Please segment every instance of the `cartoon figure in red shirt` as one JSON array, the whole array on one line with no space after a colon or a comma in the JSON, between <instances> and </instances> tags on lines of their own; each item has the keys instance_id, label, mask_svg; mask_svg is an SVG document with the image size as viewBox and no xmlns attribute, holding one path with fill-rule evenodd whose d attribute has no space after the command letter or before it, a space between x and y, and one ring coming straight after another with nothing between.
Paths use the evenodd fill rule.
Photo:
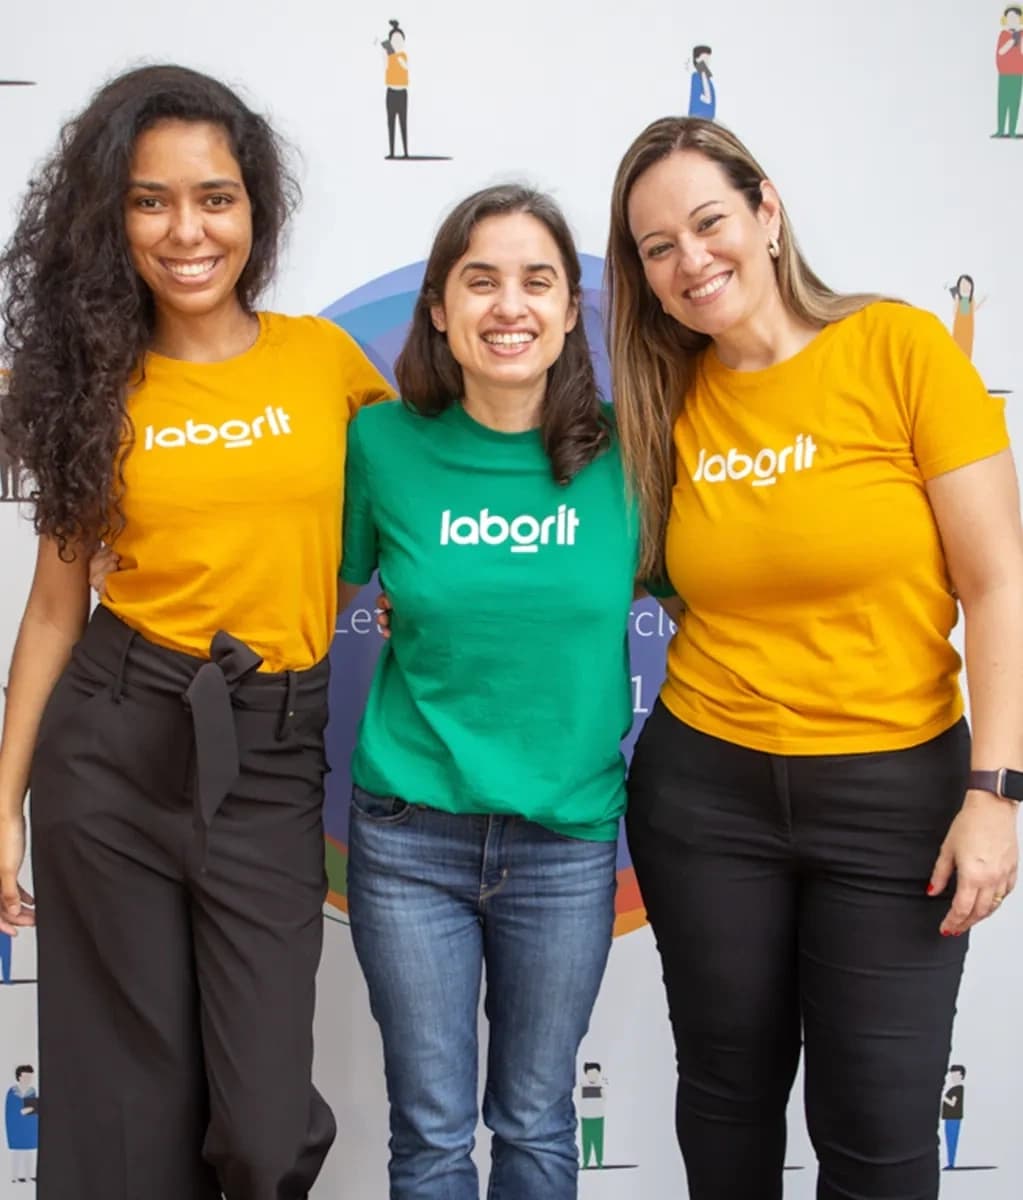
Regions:
<instances>
[{"instance_id":1,"label":"cartoon figure in red shirt","mask_svg":"<svg viewBox=\"0 0 1023 1200\"><path fill-rule=\"evenodd\" d=\"M998 129L992 136L996 138L1022 137L1016 132L1023 93L1023 6L1011 5L1005 8L1002 19L1003 28L999 35L996 50L996 66L998 73Z\"/></svg>"}]
</instances>

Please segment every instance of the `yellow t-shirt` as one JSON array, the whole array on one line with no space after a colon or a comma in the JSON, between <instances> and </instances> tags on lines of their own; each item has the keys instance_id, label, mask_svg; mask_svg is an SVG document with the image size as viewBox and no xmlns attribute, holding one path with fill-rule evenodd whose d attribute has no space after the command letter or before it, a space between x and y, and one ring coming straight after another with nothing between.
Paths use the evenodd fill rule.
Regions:
<instances>
[{"instance_id":1,"label":"yellow t-shirt","mask_svg":"<svg viewBox=\"0 0 1023 1200\"><path fill-rule=\"evenodd\" d=\"M668 575L688 609L670 649L662 701L680 720L704 732L756 750L793 755L854 753L904 748L922 743L952 725L961 716L960 659L948 639L958 612L924 481L1007 448L1003 403L988 395L975 370L934 315L901 304L877 303L824 329L799 355L762 371L729 370L708 350L674 431L678 470L666 540Z\"/></svg>"},{"instance_id":2,"label":"yellow t-shirt","mask_svg":"<svg viewBox=\"0 0 1023 1200\"><path fill-rule=\"evenodd\" d=\"M105 603L116 615L158 645L206 658L213 633L222 628L249 644L264 659L262 671L308 668L326 656L335 630L347 424L362 404L394 396L391 388L348 335L326 319L261 313L258 340L243 354L222 362L193 363L147 354L144 381L127 400L135 436L123 459L125 527L114 543L121 569L108 577Z\"/></svg>"}]
</instances>

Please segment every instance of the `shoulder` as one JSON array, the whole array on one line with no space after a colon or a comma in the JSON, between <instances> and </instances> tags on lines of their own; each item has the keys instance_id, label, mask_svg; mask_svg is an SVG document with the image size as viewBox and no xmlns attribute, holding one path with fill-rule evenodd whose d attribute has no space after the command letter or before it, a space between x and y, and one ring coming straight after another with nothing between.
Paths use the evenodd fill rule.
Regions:
<instances>
[{"instance_id":1,"label":"shoulder","mask_svg":"<svg viewBox=\"0 0 1023 1200\"><path fill-rule=\"evenodd\" d=\"M840 322L841 331L846 340L862 339L865 349L888 347L909 352L947 342L954 345L951 335L939 318L933 313L906 303L883 300L868 304L863 309Z\"/></svg>"},{"instance_id":2,"label":"shoulder","mask_svg":"<svg viewBox=\"0 0 1023 1200\"><path fill-rule=\"evenodd\" d=\"M324 317L309 314L301 315L291 315L273 312L262 313L267 326L268 338L278 345L290 348L299 348L307 352L318 352L326 356L347 358L366 356L353 337L334 322Z\"/></svg>"},{"instance_id":3,"label":"shoulder","mask_svg":"<svg viewBox=\"0 0 1023 1200\"><path fill-rule=\"evenodd\" d=\"M362 408L350 424L350 436L354 434L367 449L380 445L393 446L396 440L404 440L422 426L434 426L437 419L423 417L413 412L399 399L389 399Z\"/></svg>"}]
</instances>

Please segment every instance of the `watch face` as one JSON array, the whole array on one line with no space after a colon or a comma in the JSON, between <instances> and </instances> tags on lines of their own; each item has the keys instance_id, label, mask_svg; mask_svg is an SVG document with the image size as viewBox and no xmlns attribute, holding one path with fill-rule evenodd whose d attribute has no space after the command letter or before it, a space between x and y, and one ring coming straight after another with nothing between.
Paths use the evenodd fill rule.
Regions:
<instances>
[{"instance_id":1,"label":"watch face","mask_svg":"<svg viewBox=\"0 0 1023 1200\"><path fill-rule=\"evenodd\" d=\"M1003 794L1007 797L1016 801L1023 802L1023 772L1011 770L1006 770L1004 774Z\"/></svg>"}]
</instances>

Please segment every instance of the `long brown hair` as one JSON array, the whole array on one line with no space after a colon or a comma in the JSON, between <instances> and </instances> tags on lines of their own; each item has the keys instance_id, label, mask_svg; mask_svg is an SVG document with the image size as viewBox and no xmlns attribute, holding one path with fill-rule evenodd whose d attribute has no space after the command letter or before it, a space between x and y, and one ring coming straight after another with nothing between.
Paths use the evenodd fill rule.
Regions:
<instances>
[{"instance_id":1,"label":"long brown hair","mask_svg":"<svg viewBox=\"0 0 1023 1200\"><path fill-rule=\"evenodd\" d=\"M442 303L446 281L454 265L466 252L476 226L488 217L521 213L534 217L544 225L556 243L565 267L571 299L581 308L581 264L566 219L551 196L514 183L481 189L458 204L443 221L432 246L406 342L395 364L395 375L404 404L424 416L437 416L464 395L463 372L451 353L446 336L434 328L430 308ZM573 329L567 333L561 354L550 368L541 413L541 437L556 481L567 483L611 444L610 424L604 415L581 311Z\"/></svg>"},{"instance_id":2,"label":"long brown hair","mask_svg":"<svg viewBox=\"0 0 1023 1200\"><path fill-rule=\"evenodd\" d=\"M608 302L607 332L613 394L625 470L641 510L640 576L652 578L664 577L664 541L675 477L675 458L671 432L695 376L697 362L711 341L710 336L690 330L665 313L648 285L628 221L628 200L634 184L645 171L674 152L693 149L720 166L732 186L742 193L754 214L760 207L766 174L739 138L715 122L697 118L671 117L654 121L632 143L619 166L613 188L605 280ZM798 248L787 213L782 206L776 274L781 298L787 309L802 322L820 327L855 313L881 297L873 294L838 294L813 272Z\"/></svg>"},{"instance_id":3,"label":"long brown hair","mask_svg":"<svg viewBox=\"0 0 1023 1200\"><path fill-rule=\"evenodd\" d=\"M84 110L63 127L54 153L30 180L13 236L0 254L1 324L11 368L10 393L0 406L0 428L6 441L32 474L35 531L55 538L63 556L73 555L74 545L120 529L120 449L130 429L125 396L152 335L154 319L153 297L132 264L124 228L124 194L137 137L165 119L213 123L225 130L252 204L253 249L236 286L239 303L249 311L274 276L284 225L299 199L285 147L266 120L219 80L178 65L154 65L128 71L101 87Z\"/></svg>"}]
</instances>

